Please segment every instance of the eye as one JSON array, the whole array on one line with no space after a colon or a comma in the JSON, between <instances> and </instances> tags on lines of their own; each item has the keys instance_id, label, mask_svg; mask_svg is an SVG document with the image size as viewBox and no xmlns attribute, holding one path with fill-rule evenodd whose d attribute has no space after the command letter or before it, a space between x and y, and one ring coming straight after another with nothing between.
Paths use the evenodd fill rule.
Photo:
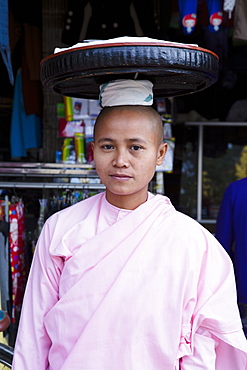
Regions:
<instances>
[{"instance_id":1,"label":"eye","mask_svg":"<svg viewBox=\"0 0 247 370\"><path fill-rule=\"evenodd\" d=\"M143 148L139 145L132 145L131 148L131 150L137 151Z\"/></svg>"},{"instance_id":2,"label":"eye","mask_svg":"<svg viewBox=\"0 0 247 370\"><path fill-rule=\"evenodd\" d=\"M109 144L105 144L101 146L101 148L106 150L110 150L114 148L113 145Z\"/></svg>"}]
</instances>

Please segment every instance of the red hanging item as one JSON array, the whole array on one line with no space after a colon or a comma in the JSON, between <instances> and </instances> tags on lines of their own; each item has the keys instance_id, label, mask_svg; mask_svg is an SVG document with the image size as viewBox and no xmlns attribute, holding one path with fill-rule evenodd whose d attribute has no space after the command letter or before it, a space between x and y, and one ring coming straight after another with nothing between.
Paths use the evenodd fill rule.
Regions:
<instances>
[{"instance_id":1,"label":"red hanging item","mask_svg":"<svg viewBox=\"0 0 247 370\"><path fill-rule=\"evenodd\" d=\"M18 203L10 205L9 210L9 214L10 230L9 235L10 257L12 284L12 322L15 323L20 312L23 297L26 281L27 275L25 259L25 240L24 233L25 229L24 216L24 205L22 202L18 202Z\"/></svg>"}]
</instances>

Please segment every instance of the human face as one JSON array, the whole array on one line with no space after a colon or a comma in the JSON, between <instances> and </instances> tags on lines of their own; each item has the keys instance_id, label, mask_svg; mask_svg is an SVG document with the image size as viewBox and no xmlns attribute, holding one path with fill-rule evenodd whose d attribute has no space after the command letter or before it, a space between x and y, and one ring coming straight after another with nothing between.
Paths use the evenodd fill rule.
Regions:
<instances>
[{"instance_id":1,"label":"human face","mask_svg":"<svg viewBox=\"0 0 247 370\"><path fill-rule=\"evenodd\" d=\"M148 184L155 173L156 165L161 165L163 161L168 144L161 143L154 125L150 120L153 119L152 115L134 109L123 108L110 111L99 120L95 132L95 140L92 145L94 153L94 160L97 172L102 182L106 187L106 196L108 201L119 208L134 209L147 200L147 194Z\"/></svg>"}]
</instances>

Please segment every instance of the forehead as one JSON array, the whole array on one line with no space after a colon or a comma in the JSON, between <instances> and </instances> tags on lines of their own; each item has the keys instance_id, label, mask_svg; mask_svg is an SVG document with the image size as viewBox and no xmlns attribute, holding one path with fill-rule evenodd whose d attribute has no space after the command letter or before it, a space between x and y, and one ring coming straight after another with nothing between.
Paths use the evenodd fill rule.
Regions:
<instances>
[{"instance_id":1,"label":"forehead","mask_svg":"<svg viewBox=\"0 0 247 370\"><path fill-rule=\"evenodd\" d=\"M138 107L113 107L115 108L106 109L102 111L97 120L95 126L96 130L101 129L110 129L114 131L121 129L126 129L128 126L128 130L137 130L137 129L141 130L151 128L155 125L155 118L152 113L148 110L142 109Z\"/></svg>"},{"instance_id":2,"label":"forehead","mask_svg":"<svg viewBox=\"0 0 247 370\"><path fill-rule=\"evenodd\" d=\"M104 117L98 122L97 127L95 131L95 139L99 140L103 138L108 138L115 141L127 141L136 139L141 140L147 141L152 140L155 134L155 130L152 130L151 126L147 118L145 118L137 114L120 114L120 115L116 112L112 112Z\"/></svg>"}]
</instances>

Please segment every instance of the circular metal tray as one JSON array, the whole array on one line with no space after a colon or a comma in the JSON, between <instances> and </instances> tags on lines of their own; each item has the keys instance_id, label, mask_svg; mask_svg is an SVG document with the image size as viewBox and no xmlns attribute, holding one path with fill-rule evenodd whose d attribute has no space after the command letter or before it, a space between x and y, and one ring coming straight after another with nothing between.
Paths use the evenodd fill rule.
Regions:
<instances>
[{"instance_id":1,"label":"circular metal tray","mask_svg":"<svg viewBox=\"0 0 247 370\"><path fill-rule=\"evenodd\" d=\"M72 48L65 50L44 58L41 62L41 81L43 85L57 93L67 96L89 99L98 99L99 91L99 85L115 79L149 79L153 84L154 97L173 97L198 92L208 87L217 81L219 60L217 55L210 51L194 45L156 42L122 42L120 43L105 43Z\"/></svg>"}]
</instances>

